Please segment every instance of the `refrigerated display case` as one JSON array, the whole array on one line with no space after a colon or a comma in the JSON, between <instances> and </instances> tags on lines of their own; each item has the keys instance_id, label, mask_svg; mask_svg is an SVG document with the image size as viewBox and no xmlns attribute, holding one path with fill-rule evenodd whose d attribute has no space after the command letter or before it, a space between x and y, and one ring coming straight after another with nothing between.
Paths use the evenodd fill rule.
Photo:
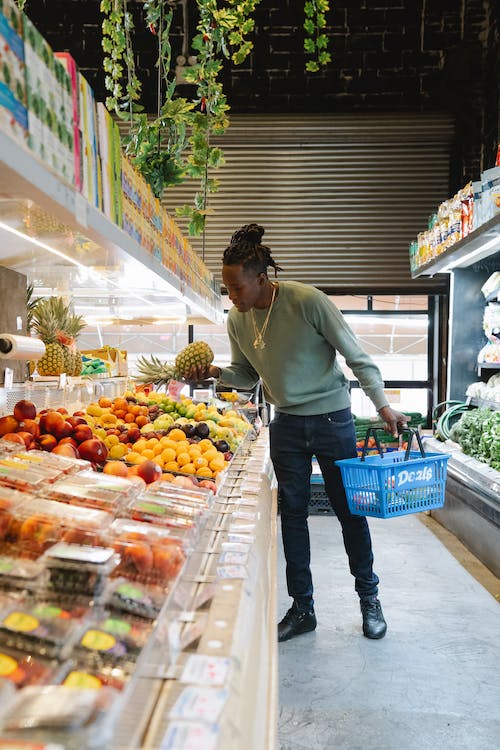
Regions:
<instances>
[{"instance_id":1,"label":"refrigerated display case","mask_svg":"<svg viewBox=\"0 0 500 750\"><path fill-rule=\"evenodd\" d=\"M478 355L485 343L483 324L485 301L482 288L489 277L500 269L500 215L496 215L446 251L413 272L414 277L444 272L450 272L450 292L447 371L447 399L470 403L474 406L486 406L496 410L500 409L500 403L467 397L468 386L479 379L487 380L498 371L498 365L478 364ZM448 464L448 477L445 506L432 512L439 522L457 536L486 565L500 577L500 473L484 464L463 454L456 446L451 446L451 458ZM450 451L450 445L433 440L433 449Z\"/></svg>"}]
</instances>

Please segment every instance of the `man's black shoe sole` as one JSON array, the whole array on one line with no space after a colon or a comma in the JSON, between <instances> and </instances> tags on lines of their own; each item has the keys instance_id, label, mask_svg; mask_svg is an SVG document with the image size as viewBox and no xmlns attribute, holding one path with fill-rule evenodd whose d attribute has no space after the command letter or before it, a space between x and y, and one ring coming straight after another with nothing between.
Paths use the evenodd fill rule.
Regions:
<instances>
[{"instance_id":1,"label":"man's black shoe sole","mask_svg":"<svg viewBox=\"0 0 500 750\"><path fill-rule=\"evenodd\" d=\"M296 636L310 632L314 631L317 625L316 621L312 622L299 624L297 626L288 628L281 634L279 632L279 625L278 628L278 642L284 642Z\"/></svg>"}]
</instances>

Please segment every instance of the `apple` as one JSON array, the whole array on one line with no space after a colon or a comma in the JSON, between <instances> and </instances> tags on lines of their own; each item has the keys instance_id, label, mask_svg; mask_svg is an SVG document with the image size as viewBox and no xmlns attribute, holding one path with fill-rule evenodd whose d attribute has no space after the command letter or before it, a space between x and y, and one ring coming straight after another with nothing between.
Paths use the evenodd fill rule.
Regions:
<instances>
[{"instance_id":1,"label":"apple","mask_svg":"<svg viewBox=\"0 0 500 750\"><path fill-rule=\"evenodd\" d=\"M87 425L86 421L83 417L79 416L71 416L66 418L66 421L70 423L74 428L78 425L83 424Z\"/></svg>"},{"instance_id":2,"label":"apple","mask_svg":"<svg viewBox=\"0 0 500 750\"><path fill-rule=\"evenodd\" d=\"M79 444L79 451L81 458L100 464L104 463L108 454L108 450L105 444L99 438L92 438L86 440Z\"/></svg>"},{"instance_id":3,"label":"apple","mask_svg":"<svg viewBox=\"0 0 500 750\"><path fill-rule=\"evenodd\" d=\"M59 440L65 437L72 436L73 432L73 428L70 423L63 419L62 422L55 424L51 431L54 436Z\"/></svg>"},{"instance_id":4,"label":"apple","mask_svg":"<svg viewBox=\"0 0 500 750\"><path fill-rule=\"evenodd\" d=\"M63 415L67 415L68 413L67 409L63 407L60 407L56 409L56 411Z\"/></svg>"},{"instance_id":5,"label":"apple","mask_svg":"<svg viewBox=\"0 0 500 750\"><path fill-rule=\"evenodd\" d=\"M73 411L73 416L76 417L80 416L83 417L85 416L86 412L82 410L78 410L74 412Z\"/></svg>"},{"instance_id":6,"label":"apple","mask_svg":"<svg viewBox=\"0 0 500 750\"><path fill-rule=\"evenodd\" d=\"M160 479L162 474L162 469L155 461L151 460L146 460L139 464L137 468L137 475L143 479L147 484L151 484L151 483Z\"/></svg>"},{"instance_id":7,"label":"apple","mask_svg":"<svg viewBox=\"0 0 500 750\"><path fill-rule=\"evenodd\" d=\"M0 437L9 433L12 433L16 431L19 425L18 420L12 415L7 415L0 418Z\"/></svg>"},{"instance_id":8,"label":"apple","mask_svg":"<svg viewBox=\"0 0 500 750\"><path fill-rule=\"evenodd\" d=\"M52 449L56 447L57 443L57 439L50 433L40 435L37 441L41 449L47 451L52 451Z\"/></svg>"},{"instance_id":9,"label":"apple","mask_svg":"<svg viewBox=\"0 0 500 750\"><path fill-rule=\"evenodd\" d=\"M50 410L40 416L39 424L41 433L48 433L53 434L53 431L56 425L60 425L65 422L64 418L58 411ZM59 436L64 438L64 435Z\"/></svg>"},{"instance_id":10,"label":"apple","mask_svg":"<svg viewBox=\"0 0 500 750\"><path fill-rule=\"evenodd\" d=\"M35 419L37 411L35 404L31 401L24 399L17 402L14 407L13 412L14 418L20 422L26 419Z\"/></svg>"},{"instance_id":11,"label":"apple","mask_svg":"<svg viewBox=\"0 0 500 750\"><path fill-rule=\"evenodd\" d=\"M73 431L72 436L78 444L88 440L92 439L93 435L92 429L89 425L85 424L81 424L76 426Z\"/></svg>"},{"instance_id":12,"label":"apple","mask_svg":"<svg viewBox=\"0 0 500 750\"><path fill-rule=\"evenodd\" d=\"M19 427L21 431L30 432L34 437L38 437L40 431L39 424L36 420L32 419L25 419L19 423Z\"/></svg>"},{"instance_id":13,"label":"apple","mask_svg":"<svg viewBox=\"0 0 500 750\"><path fill-rule=\"evenodd\" d=\"M120 433L119 438L118 438L120 443L124 444L128 444L130 441L128 434L124 432L125 433Z\"/></svg>"},{"instance_id":14,"label":"apple","mask_svg":"<svg viewBox=\"0 0 500 750\"><path fill-rule=\"evenodd\" d=\"M60 443L54 447L51 452L57 455L60 455L72 458L79 458L79 453L76 447L69 443Z\"/></svg>"}]
</instances>

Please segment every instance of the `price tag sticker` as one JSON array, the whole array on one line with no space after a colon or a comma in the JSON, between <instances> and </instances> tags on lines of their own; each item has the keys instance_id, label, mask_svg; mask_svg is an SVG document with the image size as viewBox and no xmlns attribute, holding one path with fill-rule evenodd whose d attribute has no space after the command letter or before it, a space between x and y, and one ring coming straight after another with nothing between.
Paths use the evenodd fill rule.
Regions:
<instances>
[{"instance_id":1,"label":"price tag sticker","mask_svg":"<svg viewBox=\"0 0 500 750\"><path fill-rule=\"evenodd\" d=\"M180 679L182 683L189 683L207 686L224 686L227 682L230 663L230 659L226 657L207 656L200 654L191 654L185 664Z\"/></svg>"},{"instance_id":2,"label":"price tag sticker","mask_svg":"<svg viewBox=\"0 0 500 750\"><path fill-rule=\"evenodd\" d=\"M248 558L248 551L242 552L224 551L220 556L219 561L221 565L232 565L243 566L247 564Z\"/></svg>"},{"instance_id":3,"label":"price tag sticker","mask_svg":"<svg viewBox=\"0 0 500 750\"><path fill-rule=\"evenodd\" d=\"M173 719L181 719L206 721L211 724L217 721L227 700L230 692L224 688L209 688L194 686L187 686L181 693L169 712L169 717Z\"/></svg>"},{"instance_id":4,"label":"price tag sticker","mask_svg":"<svg viewBox=\"0 0 500 750\"><path fill-rule=\"evenodd\" d=\"M67 382L67 377L66 373L62 373L59 376L58 390L63 390L66 388Z\"/></svg>"},{"instance_id":5,"label":"price tag sticker","mask_svg":"<svg viewBox=\"0 0 500 750\"><path fill-rule=\"evenodd\" d=\"M209 725L199 722L189 722L175 721L170 723L160 745L160 750L215 750L217 744L219 733L218 727L214 725Z\"/></svg>"},{"instance_id":6,"label":"price tag sticker","mask_svg":"<svg viewBox=\"0 0 500 750\"><path fill-rule=\"evenodd\" d=\"M220 579L240 579L244 580L248 577L248 573L246 568L243 565L231 564L217 567L217 573Z\"/></svg>"}]
</instances>

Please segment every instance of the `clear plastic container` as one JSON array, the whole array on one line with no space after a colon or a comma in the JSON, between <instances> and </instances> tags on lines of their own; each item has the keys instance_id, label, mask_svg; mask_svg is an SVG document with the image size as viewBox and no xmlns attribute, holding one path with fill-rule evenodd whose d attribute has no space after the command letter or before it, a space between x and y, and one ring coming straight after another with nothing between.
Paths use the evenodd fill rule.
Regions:
<instances>
[{"instance_id":1,"label":"clear plastic container","mask_svg":"<svg viewBox=\"0 0 500 750\"><path fill-rule=\"evenodd\" d=\"M57 468L65 474L73 474L85 470L91 470L92 466L90 462L82 459L78 459L60 455L49 452L34 449L27 451L16 451L14 455L19 458L32 462L35 467L39 465Z\"/></svg>"},{"instance_id":2,"label":"clear plastic container","mask_svg":"<svg viewBox=\"0 0 500 750\"><path fill-rule=\"evenodd\" d=\"M59 468L41 463L34 465L33 462L14 454L14 455L6 457L6 456L0 458L0 469L5 466L7 467L11 467L16 470L21 470L29 472L34 471L39 475L43 477L47 483L53 483L63 475L63 473Z\"/></svg>"},{"instance_id":3,"label":"clear plastic container","mask_svg":"<svg viewBox=\"0 0 500 750\"><path fill-rule=\"evenodd\" d=\"M61 669L60 662L29 654L17 650L0 647L0 677L8 680L18 689L31 685L44 685L51 684L58 676Z\"/></svg>"},{"instance_id":4,"label":"clear plastic container","mask_svg":"<svg viewBox=\"0 0 500 750\"><path fill-rule=\"evenodd\" d=\"M47 587L52 593L76 596L84 596L94 599L100 596L103 592L107 577L119 564L120 558L113 548L71 544L60 542L49 548L39 560L44 563L48 573Z\"/></svg>"},{"instance_id":5,"label":"clear plastic container","mask_svg":"<svg viewBox=\"0 0 500 750\"><path fill-rule=\"evenodd\" d=\"M110 545L120 554L120 563L114 572L114 576L123 576L129 580L158 585L165 587L179 575L186 558L187 541L176 535L167 527L125 519L116 519L110 527L108 539Z\"/></svg>"},{"instance_id":6,"label":"clear plastic container","mask_svg":"<svg viewBox=\"0 0 500 750\"><path fill-rule=\"evenodd\" d=\"M187 531L191 530L194 537L196 529L196 519L192 517L187 517L175 512L165 502L150 498L145 493L140 497L132 501L125 509L123 514L135 520L147 522L168 527L174 529L178 529Z\"/></svg>"},{"instance_id":7,"label":"clear plastic container","mask_svg":"<svg viewBox=\"0 0 500 750\"><path fill-rule=\"evenodd\" d=\"M42 588L46 582L46 573L44 565L40 561L14 557L0 556L0 588L7 590L26 590L33 591Z\"/></svg>"},{"instance_id":8,"label":"clear plastic container","mask_svg":"<svg viewBox=\"0 0 500 750\"><path fill-rule=\"evenodd\" d=\"M105 534L112 520L110 514L103 511L59 503L43 498L31 497L7 511L9 525L4 535L3 548L6 553L35 558L42 554L46 549L59 541L73 543L103 546L100 541L101 535Z\"/></svg>"},{"instance_id":9,"label":"clear plastic container","mask_svg":"<svg viewBox=\"0 0 500 750\"><path fill-rule=\"evenodd\" d=\"M53 499L67 503L105 510L114 514L118 513L125 503L138 496L143 486L143 482L139 483L124 478L91 471L84 471L58 482L51 487L49 496Z\"/></svg>"},{"instance_id":10,"label":"clear plastic container","mask_svg":"<svg viewBox=\"0 0 500 750\"><path fill-rule=\"evenodd\" d=\"M71 648L72 640L76 635L80 620L85 615L85 610L71 612L46 602L39 602L35 604L18 602L8 607L0 614L0 644L7 648L26 652L48 658L62 658Z\"/></svg>"},{"instance_id":11,"label":"clear plastic container","mask_svg":"<svg viewBox=\"0 0 500 750\"><path fill-rule=\"evenodd\" d=\"M66 750L79 750L92 747L103 747L110 741L112 727L119 701L120 693L112 688L80 690L62 685L51 685L43 687L31 686L19 690L9 702L3 726L3 739L11 737L45 745L62 747Z\"/></svg>"},{"instance_id":12,"label":"clear plastic container","mask_svg":"<svg viewBox=\"0 0 500 750\"><path fill-rule=\"evenodd\" d=\"M99 690L106 687L110 687L119 691L123 690L130 679L130 675L126 671L114 666L108 666L104 665L100 668L93 668L84 663L79 663L70 659L64 663L57 674L57 683L70 688Z\"/></svg>"},{"instance_id":13,"label":"clear plastic container","mask_svg":"<svg viewBox=\"0 0 500 750\"><path fill-rule=\"evenodd\" d=\"M128 673L133 668L140 653L147 641L152 631L152 624L146 620L110 612L106 612L102 617L98 617L87 623L80 632L73 649L71 656L91 666L100 668L111 665L120 667Z\"/></svg>"},{"instance_id":14,"label":"clear plastic container","mask_svg":"<svg viewBox=\"0 0 500 750\"><path fill-rule=\"evenodd\" d=\"M108 582L104 596L104 604L109 609L130 614L152 620L157 618L166 599L168 589L163 586L130 581L123 577L119 577Z\"/></svg>"},{"instance_id":15,"label":"clear plastic container","mask_svg":"<svg viewBox=\"0 0 500 750\"><path fill-rule=\"evenodd\" d=\"M24 464L11 466L13 459L9 458L7 464L0 465L0 485L15 488L22 491L37 492L46 484L46 475L31 466Z\"/></svg>"}]
</instances>

